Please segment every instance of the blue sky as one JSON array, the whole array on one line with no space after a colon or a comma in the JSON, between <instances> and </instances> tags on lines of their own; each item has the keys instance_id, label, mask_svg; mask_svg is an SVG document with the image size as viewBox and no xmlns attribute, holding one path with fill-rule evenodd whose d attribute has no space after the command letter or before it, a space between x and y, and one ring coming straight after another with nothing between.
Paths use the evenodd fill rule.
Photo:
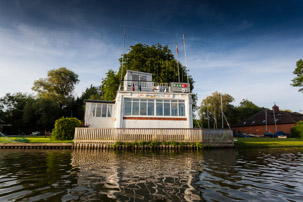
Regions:
<instances>
[{"instance_id":1,"label":"blue sky","mask_svg":"<svg viewBox=\"0 0 303 202\"><path fill-rule=\"evenodd\" d=\"M126 26L126 47L141 42L149 45L157 43L168 46L175 53L175 43L178 42L181 63L185 64L182 42L182 34L185 34L188 65L191 74L196 82L194 93L198 94L199 102L214 91L228 93L234 97L236 106L243 98L253 101L257 105L270 108L274 102L283 109L290 109L294 111L303 110L303 94L290 85L296 61L303 58L303 2L299 0L235 1L212 0L206 1L181 1L177 0L147 1L123 1L63 0L59 1L35 0L1 0L0 5L0 97L7 93L22 92L32 93L31 88L35 79L46 77L48 70L65 66L79 75L80 83L76 86L75 95L79 96L90 84L99 85L108 69L118 70L119 65L118 60L122 53L123 43L123 30Z\"/></svg>"}]
</instances>

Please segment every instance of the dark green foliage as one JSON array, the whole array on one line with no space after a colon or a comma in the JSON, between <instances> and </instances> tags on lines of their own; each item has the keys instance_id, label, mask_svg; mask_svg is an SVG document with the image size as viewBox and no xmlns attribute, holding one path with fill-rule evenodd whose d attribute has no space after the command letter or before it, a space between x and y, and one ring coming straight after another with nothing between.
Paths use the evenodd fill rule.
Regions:
<instances>
[{"instance_id":1,"label":"dark green foliage","mask_svg":"<svg viewBox=\"0 0 303 202\"><path fill-rule=\"evenodd\" d=\"M203 144L200 142L196 142L196 147L199 149L203 149Z\"/></svg>"},{"instance_id":2,"label":"dark green foliage","mask_svg":"<svg viewBox=\"0 0 303 202\"><path fill-rule=\"evenodd\" d=\"M55 122L62 114L61 115L61 110L57 104L53 101L49 99L39 99L39 98L35 100L31 100L25 105L23 113L23 123L30 127L32 131L41 131L45 130L50 131L53 127Z\"/></svg>"},{"instance_id":3,"label":"dark green foliage","mask_svg":"<svg viewBox=\"0 0 303 202\"><path fill-rule=\"evenodd\" d=\"M299 121L301 122L297 122L295 126L291 128L291 133L292 137L296 138L300 138L303 139L303 121Z\"/></svg>"},{"instance_id":4,"label":"dark green foliage","mask_svg":"<svg viewBox=\"0 0 303 202\"><path fill-rule=\"evenodd\" d=\"M27 103L33 101L33 97L29 95L20 92L18 93L12 94L8 93L3 97L0 100L1 117L0 118L1 119L7 123L12 125L11 127L7 127L4 132L8 134L13 134L18 135L20 134L25 135L25 134L30 132L30 126L28 126L24 123L22 118L23 116L24 109Z\"/></svg>"},{"instance_id":5,"label":"dark green foliage","mask_svg":"<svg viewBox=\"0 0 303 202\"><path fill-rule=\"evenodd\" d=\"M156 147L160 144L156 141L153 141L149 143L149 146L152 147Z\"/></svg>"},{"instance_id":6,"label":"dark green foliage","mask_svg":"<svg viewBox=\"0 0 303 202\"><path fill-rule=\"evenodd\" d=\"M298 91L303 93L303 61L301 58L296 64L296 68L293 73L294 74L297 76L292 80L292 84L291 85L295 87L299 87L299 90Z\"/></svg>"},{"instance_id":7,"label":"dark green foliage","mask_svg":"<svg viewBox=\"0 0 303 202\"><path fill-rule=\"evenodd\" d=\"M111 100L115 99L119 85L120 85L120 81L119 79L113 70L110 69L106 74L106 78L102 80L102 90L104 93L103 99L106 100Z\"/></svg>"},{"instance_id":8,"label":"dark green foliage","mask_svg":"<svg viewBox=\"0 0 303 202\"><path fill-rule=\"evenodd\" d=\"M55 121L55 127L52 132L52 138L56 139L57 140L72 140L74 137L75 127L80 127L82 124L82 122L76 118L65 118L63 117Z\"/></svg>"},{"instance_id":9,"label":"dark green foliage","mask_svg":"<svg viewBox=\"0 0 303 202\"><path fill-rule=\"evenodd\" d=\"M104 100L111 100L115 99L116 93L118 89L120 83L121 77L121 72L123 78L127 70L132 70L152 73L154 82L167 83L174 82L178 81L178 77L177 62L168 46L164 46L164 47L159 44L149 46L145 44L140 44L140 43L130 47L131 49L128 53L124 54L124 59L123 74L122 71L122 58L119 59L120 63L120 67L118 73L116 73L112 70L109 70L105 78L102 82L102 90L104 93ZM180 70L180 82L187 82L186 71L185 67L181 64L179 64ZM189 74L189 79L191 90L193 90L193 86L194 82L191 76ZM197 98L195 94L193 97L194 105L194 109Z\"/></svg>"},{"instance_id":10,"label":"dark green foliage","mask_svg":"<svg viewBox=\"0 0 303 202\"><path fill-rule=\"evenodd\" d=\"M82 95L80 99L84 101L85 100L87 99L92 100L102 100L103 98L103 92L99 89L102 87L98 86L93 86L92 84L89 88L85 88L87 89L82 93Z\"/></svg>"}]
</instances>

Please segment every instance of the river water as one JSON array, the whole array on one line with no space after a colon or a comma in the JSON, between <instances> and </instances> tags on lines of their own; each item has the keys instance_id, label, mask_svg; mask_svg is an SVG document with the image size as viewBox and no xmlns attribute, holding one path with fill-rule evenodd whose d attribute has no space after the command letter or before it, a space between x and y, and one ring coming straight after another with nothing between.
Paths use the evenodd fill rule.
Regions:
<instances>
[{"instance_id":1,"label":"river water","mask_svg":"<svg viewBox=\"0 0 303 202\"><path fill-rule=\"evenodd\" d=\"M204 150L200 152L137 152L92 151L50 150L46 151L38 150L0 150L0 201L228 201L239 200L262 201L303 201L303 148L293 148L289 149L238 149Z\"/></svg>"}]
</instances>

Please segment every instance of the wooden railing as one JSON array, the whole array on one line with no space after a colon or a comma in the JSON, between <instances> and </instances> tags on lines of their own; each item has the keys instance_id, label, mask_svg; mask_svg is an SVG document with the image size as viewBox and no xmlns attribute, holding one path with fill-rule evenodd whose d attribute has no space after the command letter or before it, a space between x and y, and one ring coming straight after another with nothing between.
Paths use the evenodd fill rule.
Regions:
<instances>
[{"instance_id":1,"label":"wooden railing","mask_svg":"<svg viewBox=\"0 0 303 202\"><path fill-rule=\"evenodd\" d=\"M233 144L233 135L231 130L209 129L170 129L148 128L140 129L142 128L129 128L125 129L121 128L107 128L109 129L101 128L76 128L75 130L74 143L94 143L101 142L105 143L124 142L147 141L170 142L168 141L183 142L202 142L206 144L211 146L217 144Z\"/></svg>"}]
</instances>

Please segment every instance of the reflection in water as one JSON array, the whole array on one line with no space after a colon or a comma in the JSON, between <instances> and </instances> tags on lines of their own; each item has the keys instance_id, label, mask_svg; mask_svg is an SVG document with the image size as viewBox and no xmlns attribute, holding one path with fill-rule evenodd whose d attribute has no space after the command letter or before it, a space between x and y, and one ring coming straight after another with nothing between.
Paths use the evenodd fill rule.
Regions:
<instances>
[{"instance_id":1,"label":"reflection in water","mask_svg":"<svg viewBox=\"0 0 303 202\"><path fill-rule=\"evenodd\" d=\"M236 200L277 201L302 201L303 195L303 149L298 147L293 149L241 149L205 150L200 153L195 152L165 153L122 152L122 153L95 151L70 151L50 150L46 151L38 150L0 150L0 201L39 201L43 200L50 201L181 201L229 201Z\"/></svg>"},{"instance_id":2,"label":"reflection in water","mask_svg":"<svg viewBox=\"0 0 303 202\"><path fill-rule=\"evenodd\" d=\"M143 200L169 200L176 201L185 200L190 201L197 200L201 200L200 194L194 186L198 176L201 171L202 155L200 154L194 155L190 153L175 154L171 153L158 154L152 153L120 153L92 151L74 151L72 154L72 166L79 168L79 172L78 187L82 187L84 191L79 193L80 200L91 200L104 199L104 195L109 198L123 201L128 200L134 201Z\"/></svg>"},{"instance_id":3,"label":"reflection in water","mask_svg":"<svg viewBox=\"0 0 303 202\"><path fill-rule=\"evenodd\" d=\"M211 200L224 201L233 199L238 200L244 199L248 200L285 201L298 201L303 199L303 148L297 149L243 149L235 150L231 149L225 150L204 150L203 154L205 162L202 166L203 171L200 175L200 179L198 182L204 200Z\"/></svg>"}]
</instances>

